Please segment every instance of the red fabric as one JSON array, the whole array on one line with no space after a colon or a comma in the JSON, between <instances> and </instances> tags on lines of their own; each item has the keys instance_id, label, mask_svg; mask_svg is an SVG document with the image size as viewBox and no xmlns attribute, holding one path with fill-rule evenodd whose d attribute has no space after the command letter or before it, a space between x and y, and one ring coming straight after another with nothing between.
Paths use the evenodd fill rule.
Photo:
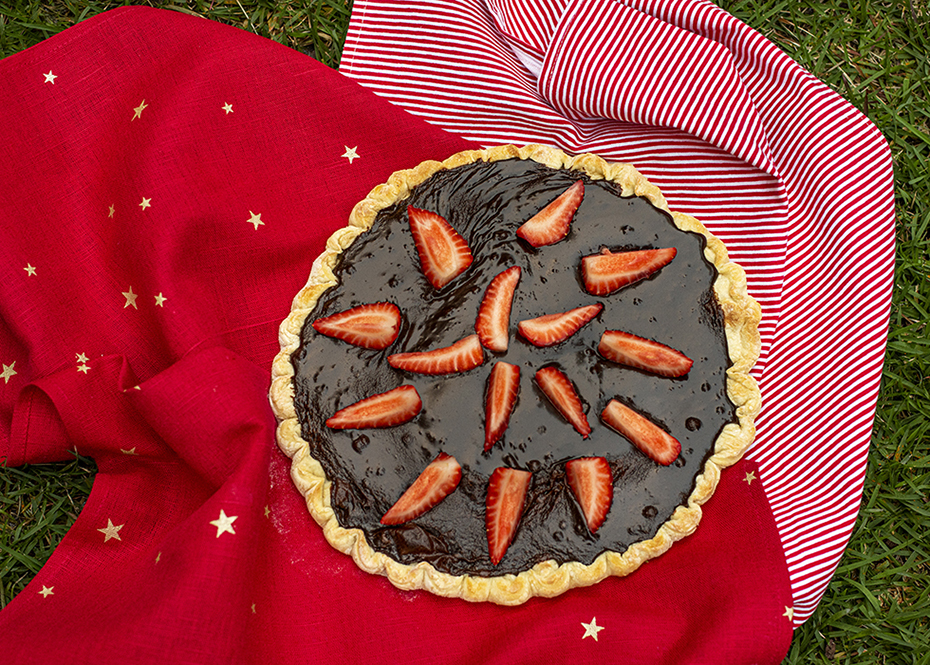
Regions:
<instances>
[{"instance_id":1,"label":"red fabric","mask_svg":"<svg viewBox=\"0 0 930 665\"><path fill-rule=\"evenodd\" d=\"M274 421L267 398L271 361L278 349L277 329L331 231L344 225L353 204L394 171L467 148L470 144L414 118L305 56L244 32L181 14L129 7L103 14L0 63L0 233L5 279L0 282L0 416L3 420L0 454L11 465L68 459L72 448L95 459L99 469L86 507L42 571L0 614L5 663L102 663L359 662L532 663L546 661L657 663L779 663L791 640L789 580L770 510L753 464L745 462L727 471L697 533L633 575L511 609L395 590L385 579L366 574L328 545L288 478L289 461L274 445Z\"/></svg>"}]
</instances>

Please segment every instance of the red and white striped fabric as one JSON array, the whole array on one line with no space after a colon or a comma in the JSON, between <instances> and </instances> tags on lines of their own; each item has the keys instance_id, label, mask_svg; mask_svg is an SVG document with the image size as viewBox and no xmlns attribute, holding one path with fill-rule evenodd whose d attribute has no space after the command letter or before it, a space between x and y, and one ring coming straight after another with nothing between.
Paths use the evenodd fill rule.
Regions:
<instances>
[{"instance_id":1,"label":"red and white striped fabric","mask_svg":"<svg viewBox=\"0 0 930 665\"><path fill-rule=\"evenodd\" d=\"M340 71L426 121L484 145L545 142L571 152L594 152L609 160L632 163L663 190L672 208L697 216L727 244L732 258L746 268L751 292L762 305L762 354L754 371L762 386L763 404L756 441L748 455L758 463L782 541L791 578L795 626L810 617L826 589L848 541L859 507L886 339L894 261L893 180L889 149L876 128L862 115L752 29L709 2L698 0L356 0Z\"/></svg>"}]
</instances>

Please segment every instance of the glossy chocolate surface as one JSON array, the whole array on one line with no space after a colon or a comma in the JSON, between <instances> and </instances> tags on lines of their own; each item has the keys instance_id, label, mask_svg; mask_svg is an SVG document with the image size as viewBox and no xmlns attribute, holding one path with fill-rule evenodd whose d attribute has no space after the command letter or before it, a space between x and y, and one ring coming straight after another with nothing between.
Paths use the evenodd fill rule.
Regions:
<instances>
[{"instance_id":1,"label":"glossy chocolate surface","mask_svg":"<svg viewBox=\"0 0 930 665\"><path fill-rule=\"evenodd\" d=\"M585 197L565 240L537 250L517 239L514 230L580 177L578 173L550 169L531 161L509 160L474 164L438 173L414 190L407 199L381 212L374 225L345 251L335 272L341 283L323 294L305 324L300 348L294 355L296 406L304 437L332 483L332 506L343 528L362 528L371 546L405 564L428 560L437 570L452 574L495 575L521 572L544 560L592 562L604 550L622 552L632 543L652 537L678 506L685 503L723 425L735 421L735 409L726 396L727 353L722 314L711 289L717 271L703 258L704 237L677 229L669 216L641 198L623 198L614 184L585 178ZM445 347L474 332L474 323L485 286L511 264L523 267L511 314L510 346L504 354L487 353L484 365L465 373L438 377L416 376L389 367L388 354ZM423 276L405 213L407 204L439 212L465 238L476 260L467 271L437 292ZM651 278L599 299L584 292L579 269L580 259L605 247L615 250L676 246L677 258ZM533 475L522 521L511 546L497 567L488 558L484 516L488 477L499 465L531 470ZM364 350L317 334L310 325L313 320L363 303L392 301L402 310L400 337L385 351ZM662 378L606 361L595 352L601 334L608 329L624 330L675 347L695 361L690 374L680 379ZM410 423L387 429L332 431L323 422L338 409L401 384L417 386L424 410ZM459 487L439 505L406 525L385 528L378 520L441 450L455 457L464 469ZM600 421L599 414L614 396L648 415L682 442L682 453L672 465L661 468ZM613 507L596 535L591 535L565 480L564 461L583 456L606 456L615 475ZM486 454L483 450L485 385L495 360L505 360L521 367L520 395L504 439ZM550 348L534 348L515 332L518 321L597 302L605 305L601 314L569 340ZM555 410L532 380L536 369L556 363L576 385L593 431L585 440Z\"/></svg>"}]
</instances>

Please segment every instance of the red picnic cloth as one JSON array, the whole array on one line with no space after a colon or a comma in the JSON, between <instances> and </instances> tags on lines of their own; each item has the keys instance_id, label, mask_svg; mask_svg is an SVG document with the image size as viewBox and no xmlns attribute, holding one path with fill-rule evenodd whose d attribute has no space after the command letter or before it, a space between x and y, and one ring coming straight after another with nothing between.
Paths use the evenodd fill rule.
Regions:
<instances>
[{"instance_id":1,"label":"red picnic cloth","mask_svg":"<svg viewBox=\"0 0 930 665\"><path fill-rule=\"evenodd\" d=\"M42 571L0 614L4 663L143 663L356 662L533 663L545 661L656 663L779 663L791 642L791 596L784 556L755 463L744 462L726 471L697 532L632 575L510 608L396 590L385 578L368 575L328 545L289 478L290 461L275 447L275 423L268 401L271 361L278 350L277 329L331 231L344 226L352 206L392 172L472 146L414 117L306 56L248 33L175 12L125 7L99 15L0 63L0 245L6 277L0 284L0 413L3 419L0 455L10 465L67 460L73 449L94 459L99 469L87 504Z\"/></svg>"}]
</instances>

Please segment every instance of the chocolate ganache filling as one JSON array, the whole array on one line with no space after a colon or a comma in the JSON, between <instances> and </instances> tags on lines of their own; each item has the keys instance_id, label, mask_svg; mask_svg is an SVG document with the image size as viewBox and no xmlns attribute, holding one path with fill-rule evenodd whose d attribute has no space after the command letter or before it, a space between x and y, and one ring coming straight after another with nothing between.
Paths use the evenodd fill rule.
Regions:
<instances>
[{"instance_id":1,"label":"chocolate ganache filling","mask_svg":"<svg viewBox=\"0 0 930 665\"><path fill-rule=\"evenodd\" d=\"M670 216L640 197L623 197L615 184L521 159L469 164L436 173L399 202L379 212L375 223L343 252L335 271L339 283L322 294L302 329L300 349L293 355L295 403L302 434L331 482L331 504L343 528L360 528L372 548L406 565L426 561L442 573L487 576L520 573L543 561L590 563L605 550L622 552L633 543L651 538L679 505L685 504L724 424L736 421L735 408L726 395L727 348L723 315L712 289L717 269L703 257L704 236L678 229ZM390 367L387 355L445 347L475 332L475 319L486 287L497 274L514 264L523 270L511 309L509 349L503 353L485 352L485 363L470 371L442 376L414 375ZM423 275L407 219L407 205L439 213L466 240L475 258L468 270L437 291ZM677 257L653 276L602 298L586 293L580 274L580 258L603 250L620 251L675 246ZM490 475L501 465L533 472L524 512L512 544L497 566L489 558L484 509ZM386 301L397 304L403 316L397 340L384 351L366 350L316 333L312 321L362 304ZM604 330L623 330L676 348L695 362L683 378L665 378L609 362L596 352ZM383 526L379 520L440 451L454 456L463 468L458 489L428 512L401 526ZM404 384L416 386L424 405L418 416L404 424L382 429L332 430L324 424L338 409ZM601 528L592 535L566 480L565 461L590 455L607 458L614 477L614 502ZM683 450L670 466L659 466L598 418L613 397L633 407L679 439ZM516 237L515 230L580 177L585 180L585 196L565 239L537 250ZM486 453L483 446L485 393L490 370L498 359L521 367L520 392L504 438ZM600 314L577 333L554 347L536 348L517 334L517 322L594 303L604 305ZM593 430L586 440L555 409L532 379L537 369L555 364L573 381Z\"/></svg>"}]
</instances>

